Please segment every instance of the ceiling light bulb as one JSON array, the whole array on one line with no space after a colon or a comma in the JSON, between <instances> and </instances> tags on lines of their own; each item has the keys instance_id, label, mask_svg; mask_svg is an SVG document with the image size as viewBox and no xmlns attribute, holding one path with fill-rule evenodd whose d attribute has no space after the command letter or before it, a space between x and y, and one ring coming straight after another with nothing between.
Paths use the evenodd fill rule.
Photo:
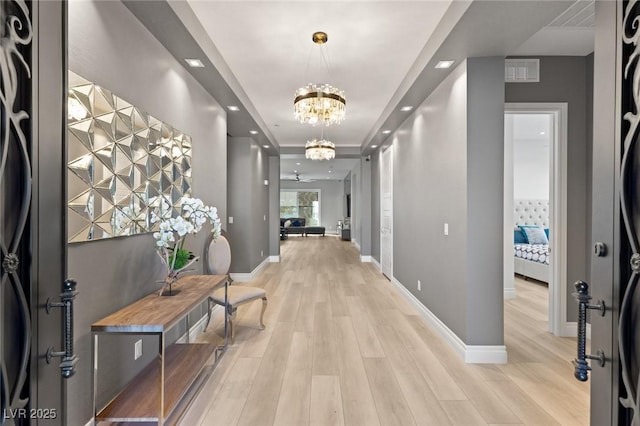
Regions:
<instances>
[{"instance_id":1,"label":"ceiling light bulb","mask_svg":"<svg viewBox=\"0 0 640 426\"><path fill-rule=\"evenodd\" d=\"M249 133L253 135L257 135L258 133L258 131L254 130L250 130Z\"/></svg>"},{"instance_id":2,"label":"ceiling light bulb","mask_svg":"<svg viewBox=\"0 0 640 426\"><path fill-rule=\"evenodd\" d=\"M204 64L198 59L185 59L185 62L191 67L199 68L204 67Z\"/></svg>"},{"instance_id":3,"label":"ceiling light bulb","mask_svg":"<svg viewBox=\"0 0 640 426\"><path fill-rule=\"evenodd\" d=\"M443 61L439 61L436 65L435 68L440 69L445 69L449 68L453 65L454 61L452 60L447 60Z\"/></svg>"},{"instance_id":4,"label":"ceiling light bulb","mask_svg":"<svg viewBox=\"0 0 640 426\"><path fill-rule=\"evenodd\" d=\"M375 148L374 149L378 147L378 145L371 145L371 148Z\"/></svg>"},{"instance_id":5,"label":"ceiling light bulb","mask_svg":"<svg viewBox=\"0 0 640 426\"><path fill-rule=\"evenodd\" d=\"M300 165L302 163L297 162L296 165Z\"/></svg>"},{"instance_id":6,"label":"ceiling light bulb","mask_svg":"<svg viewBox=\"0 0 640 426\"><path fill-rule=\"evenodd\" d=\"M413 108L413 106L404 106L400 108L400 111L405 112L411 111Z\"/></svg>"},{"instance_id":7,"label":"ceiling light bulb","mask_svg":"<svg viewBox=\"0 0 640 426\"><path fill-rule=\"evenodd\" d=\"M262 146L267 149L271 146L268 145L264 145Z\"/></svg>"},{"instance_id":8,"label":"ceiling light bulb","mask_svg":"<svg viewBox=\"0 0 640 426\"><path fill-rule=\"evenodd\" d=\"M386 130L382 131L382 134L390 134L391 132L391 130Z\"/></svg>"},{"instance_id":9,"label":"ceiling light bulb","mask_svg":"<svg viewBox=\"0 0 640 426\"><path fill-rule=\"evenodd\" d=\"M236 112L241 110L240 109L238 106L232 105L227 107L230 111Z\"/></svg>"}]
</instances>

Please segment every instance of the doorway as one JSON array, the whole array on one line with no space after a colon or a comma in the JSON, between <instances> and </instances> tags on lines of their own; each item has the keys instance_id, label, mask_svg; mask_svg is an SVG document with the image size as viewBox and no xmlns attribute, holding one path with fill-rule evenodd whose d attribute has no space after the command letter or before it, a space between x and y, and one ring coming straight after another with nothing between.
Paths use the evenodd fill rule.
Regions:
<instances>
[{"instance_id":1,"label":"doorway","mask_svg":"<svg viewBox=\"0 0 640 426\"><path fill-rule=\"evenodd\" d=\"M380 221L381 225L380 230L380 245L381 267L382 273L389 279L393 279L393 180L392 146L382 152L381 159L380 188L381 188L380 201Z\"/></svg>"},{"instance_id":2,"label":"doorway","mask_svg":"<svg viewBox=\"0 0 640 426\"><path fill-rule=\"evenodd\" d=\"M567 103L546 104L536 103L515 103L505 105L505 153L504 230L504 279L505 297L515 297L514 276L514 214L516 207L514 181L515 173L513 167L514 156L513 125L521 120L514 120L515 117L531 116L533 122L547 123L549 135L548 160L548 218L541 217L545 206L536 206L541 210L530 220L542 222L546 220L550 231L548 237L549 256L548 277L548 330L556 336L575 336L575 327L568 323L566 317L567 294L566 271L566 263L567 193ZM536 196L540 196L540 189L526 189L518 188L518 192L527 191ZM542 265L531 265L539 271ZM548 136L539 134L547 130L537 130L539 136Z\"/></svg>"}]
</instances>

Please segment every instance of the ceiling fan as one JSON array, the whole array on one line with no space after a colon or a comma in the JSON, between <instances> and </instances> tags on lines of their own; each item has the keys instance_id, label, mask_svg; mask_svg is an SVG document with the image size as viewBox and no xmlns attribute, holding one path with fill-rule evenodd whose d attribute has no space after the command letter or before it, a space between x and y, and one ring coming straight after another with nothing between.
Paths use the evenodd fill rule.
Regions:
<instances>
[{"instance_id":1,"label":"ceiling fan","mask_svg":"<svg viewBox=\"0 0 640 426\"><path fill-rule=\"evenodd\" d=\"M283 181L287 181L302 182L302 183L309 182L313 182L316 180L312 179L306 179L301 177L299 173L294 173L296 174L292 176L292 175L287 176L282 179Z\"/></svg>"}]
</instances>

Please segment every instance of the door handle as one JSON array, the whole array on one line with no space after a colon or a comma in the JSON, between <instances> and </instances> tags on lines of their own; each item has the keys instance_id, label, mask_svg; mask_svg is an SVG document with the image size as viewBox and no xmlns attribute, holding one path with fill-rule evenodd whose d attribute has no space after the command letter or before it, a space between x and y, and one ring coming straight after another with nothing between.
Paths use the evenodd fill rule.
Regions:
<instances>
[{"instance_id":1,"label":"door handle","mask_svg":"<svg viewBox=\"0 0 640 426\"><path fill-rule=\"evenodd\" d=\"M574 375L578 381L588 381L588 371L592 369L586 359L597 360L600 367L604 367L605 363L605 354L600 348L597 352L597 355L586 354L586 309L600 310L600 316L604 316L606 312L605 302L601 300L595 305L589 303L592 298L589 294L589 287L587 283L583 281L578 281L574 284L576 291L573 295L576 299L578 303L578 318L577 341L577 358L572 362L575 368Z\"/></svg>"},{"instance_id":2,"label":"door handle","mask_svg":"<svg viewBox=\"0 0 640 426\"><path fill-rule=\"evenodd\" d=\"M75 366L79 359L74 353L73 342L73 330L73 303L75 298L78 293L76 289L77 284L76 281L70 279L63 282L63 292L60 294L61 302L52 302L51 298L47 299L46 310L49 315L52 308L64 308L64 328L63 332L64 346L64 351L55 351L53 347L49 347L46 354L47 363L51 362L52 358L57 357L61 357L62 361L60 365L62 377L67 379L71 377L75 374Z\"/></svg>"}]
</instances>

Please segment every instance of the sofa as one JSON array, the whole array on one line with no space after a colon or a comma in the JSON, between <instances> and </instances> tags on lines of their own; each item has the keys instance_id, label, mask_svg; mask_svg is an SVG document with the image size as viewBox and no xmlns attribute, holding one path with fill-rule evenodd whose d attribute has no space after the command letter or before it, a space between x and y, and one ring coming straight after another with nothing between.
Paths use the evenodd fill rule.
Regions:
<instances>
[{"instance_id":1,"label":"sofa","mask_svg":"<svg viewBox=\"0 0 640 426\"><path fill-rule=\"evenodd\" d=\"M305 235L306 225L306 218L280 218L281 235L283 230L286 235L291 234L296 234ZM287 221L291 221L290 222L289 226L285 226Z\"/></svg>"}]
</instances>

